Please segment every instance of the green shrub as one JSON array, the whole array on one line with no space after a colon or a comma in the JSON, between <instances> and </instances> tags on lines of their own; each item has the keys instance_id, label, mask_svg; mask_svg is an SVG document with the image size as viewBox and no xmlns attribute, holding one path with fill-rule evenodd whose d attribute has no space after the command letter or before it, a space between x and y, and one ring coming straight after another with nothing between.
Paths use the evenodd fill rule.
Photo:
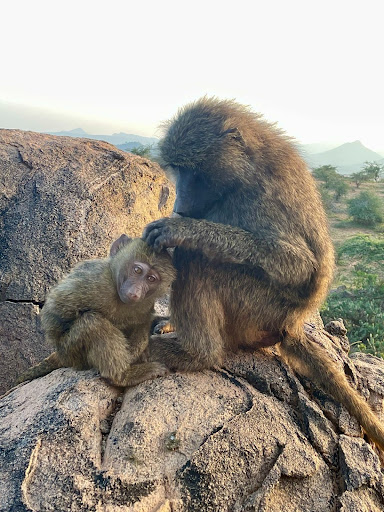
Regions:
<instances>
[{"instance_id":1,"label":"green shrub","mask_svg":"<svg viewBox=\"0 0 384 512\"><path fill-rule=\"evenodd\" d=\"M347 195L347 194L349 190L349 186L347 182L344 178L340 177L330 183L330 188L335 191L335 196L334 196L336 201L340 200L341 197Z\"/></svg>"},{"instance_id":2,"label":"green shrub","mask_svg":"<svg viewBox=\"0 0 384 512\"><path fill-rule=\"evenodd\" d=\"M145 158L149 158L151 157L152 145L150 144L148 145L144 145L134 148L130 151L131 153Z\"/></svg>"},{"instance_id":3,"label":"green shrub","mask_svg":"<svg viewBox=\"0 0 384 512\"><path fill-rule=\"evenodd\" d=\"M351 288L348 294L343 290L339 292L332 293L329 297L321 312L325 322L327 322L335 318L343 318L348 331L348 338L353 348L379 356L384 357L384 282L377 281L370 284L368 278L365 285L360 288ZM360 285L363 283L362 274L360 277Z\"/></svg>"},{"instance_id":4,"label":"green shrub","mask_svg":"<svg viewBox=\"0 0 384 512\"><path fill-rule=\"evenodd\" d=\"M337 259L341 269L352 266L352 272L348 273L353 277L348 287L340 287L330 294L321 312L325 322L339 317L343 319L348 330L348 336L353 350L359 350L379 356L384 357L384 238L376 237L369 235L357 235L347 240L342 244L337 252Z\"/></svg>"},{"instance_id":5,"label":"green shrub","mask_svg":"<svg viewBox=\"0 0 384 512\"><path fill-rule=\"evenodd\" d=\"M339 248L337 252L337 257L340 264L347 263L353 258L358 258L360 264L364 263L368 265L373 262L377 262L382 265L384 271L384 238L375 237L367 234L359 234L361 235L356 235L346 240Z\"/></svg>"},{"instance_id":6,"label":"green shrub","mask_svg":"<svg viewBox=\"0 0 384 512\"><path fill-rule=\"evenodd\" d=\"M384 221L382 201L379 196L368 191L363 191L355 198L348 201L348 213L355 221L363 225L368 225L373 226Z\"/></svg>"}]
</instances>

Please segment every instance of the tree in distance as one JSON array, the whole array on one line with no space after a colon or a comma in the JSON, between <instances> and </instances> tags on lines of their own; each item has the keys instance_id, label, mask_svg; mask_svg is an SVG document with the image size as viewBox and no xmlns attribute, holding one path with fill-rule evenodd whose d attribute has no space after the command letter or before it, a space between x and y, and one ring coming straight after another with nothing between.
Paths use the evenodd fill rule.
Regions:
<instances>
[{"instance_id":1,"label":"tree in distance","mask_svg":"<svg viewBox=\"0 0 384 512\"><path fill-rule=\"evenodd\" d=\"M334 200L339 201L341 197L346 195L349 189L348 184L344 178L339 174L337 172L337 168L331 165L324 165L313 169L312 173L315 178L324 183L321 187L322 192L321 193L325 206L327 207L328 198L329 194L326 194L326 190L332 190L335 192L334 196Z\"/></svg>"},{"instance_id":2,"label":"tree in distance","mask_svg":"<svg viewBox=\"0 0 384 512\"><path fill-rule=\"evenodd\" d=\"M380 164L376 162L365 162L364 166L362 170L367 176L369 181L370 180L372 179L376 182L378 182L380 178L384 173L384 165Z\"/></svg>"},{"instance_id":3,"label":"tree in distance","mask_svg":"<svg viewBox=\"0 0 384 512\"><path fill-rule=\"evenodd\" d=\"M151 153L153 145L151 144L147 145L145 145L139 146L130 150L131 153L145 158L151 158Z\"/></svg>"},{"instance_id":4,"label":"tree in distance","mask_svg":"<svg viewBox=\"0 0 384 512\"><path fill-rule=\"evenodd\" d=\"M359 188L362 182L369 181L369 177L367 173L363 170L356 172L351 175L351 178L353 182L356 186L356 188Z\"/></svg>"},{"instance_id":5,"label":"tree in distance","mask_svg":"<svg viewBox=\"0 0 384 512\"><path fill-rule=\"evenodd\" d=\"M325 188L331 188L331 183L336 180L341 176L337 172L337 168L331 165L323 165L313 169L312 173L315 178L319 181L325 182L324 183Z\"/></svg>"}]
</instances>

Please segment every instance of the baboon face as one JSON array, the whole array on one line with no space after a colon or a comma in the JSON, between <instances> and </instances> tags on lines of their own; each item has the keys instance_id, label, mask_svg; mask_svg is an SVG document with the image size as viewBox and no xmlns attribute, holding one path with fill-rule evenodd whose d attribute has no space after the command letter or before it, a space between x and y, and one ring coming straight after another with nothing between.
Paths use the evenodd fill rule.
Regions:
<instances>
[{"instance_id":1,"label":"baboon face","mask_svg":"<svg viewBox=\"0 0 384 512\"><path fill-rule=\"evenodd\" d=\"M203 218L210 211L214 204L220 200L221 194L215 190L202 173L183 167L177 167L172 170L176 186L176 198L173 211L177 214L183 216L197 218Z\"/></svg>"},{"instance_id":2,"label":"baboon face","mask_svg":"<svg viewBox=\"0 0 384 512\"><path fill-rule=\"evenodd\" d=\"M223 102L219 104L214 100L204 99L186 107L172 120L164 125L165 133L159 144L162 166L176 185L176 200L174 208L174 212L184 216L196 218L205 218L212 209L220 206L220 202L232 194L233 190L239 190L244 184L249 185L249 176L254 175L254 170L245 151L245 144L235 116L237 110L231 102Z\"/></svg>"},{"instance_id":3,"label":"baboon face","mask_svg":"<svg viewBox=\"0 0 384 512\"><path fill-rule=\"evenodd\" d=\"M139 302L152 295L157 291L162 283L161 271L155 268L156 264L151 262L151 252L148 246L144 242L139 239L132 239L124 234L113 242L110 250L111 268L114 278L117 292L121 301L126 304ZM170 258L165 255L160 262L160 256L156 257L157 262L164 271L164 265L166 261L170 266Z\"/></svg>"},{"instance_id":4,"label":"baboon face","mask_svg":"<svg viewBox=\"0 0 384 512\"><path fill-rule=\"evenodd\" d=\"M145 262L141 261L135 261L129 260L119 271L117 279L117 289L120 300L124 303L138 302L152 295L157 289L161 282L161 278L158 272Z\"/></svg>"}]
</instances>

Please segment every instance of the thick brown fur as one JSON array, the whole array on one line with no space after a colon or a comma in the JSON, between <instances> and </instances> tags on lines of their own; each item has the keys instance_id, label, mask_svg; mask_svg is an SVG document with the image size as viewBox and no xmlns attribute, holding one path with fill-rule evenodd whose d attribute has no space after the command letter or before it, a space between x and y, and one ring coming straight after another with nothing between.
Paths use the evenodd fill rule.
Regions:
<instances>
[{"instance_id":1,"label":"thick brown fur","mask_svg":"<svg viewBox=\"0 0 384 512\"><path fill-rule=\"evenodd\" d=\"M247 108L232 101L223 101L213 98L203 98L179 111L175 118L165 125L165 134L160 145L163 166L175 180L177 196L174 209L178 216L153 222L146 227L142 238L157 250L175 246L174 261L178 274L171 294L171 322L176 327L178 342L169 339L151 344L152 357L175 369L194 370L220 365L226 351L259 346L259 331L280 332L282 357L298 372L307 376L347 407L351 414L355 415L368 434L380 447L384 449L384 429L367 404L349 384L346 377L323 351L304 335L303 323L321 304L329 289L334 267L334 254L327 227L327 221L314 180L291 140L275 127Z\"/></svg>"},{"instance_id":2,"label":"thick brown fur","mask_svg":"<svg viewBox=\"0 0 384 512\"><path fill-rule=\"evenodd\" d=\"M49 292L41 316L42 324L48 342L56 347L56 351L43 361L20 376L17 383L44 375L59 367L74 367L80 369L97 368L101 375L117 386L129 386L168 373L167 367L157 362L145 362L145 354L148 344L150 328L153 321L154 303L156 299L165 294L175 276L175 271L170 258L166 252L157 254L140 239L130 239L124 234L112 245L110 258L89 260L78 264L67 277ZM160 279L152 287L151 292L140 298L126 303L121 300L119 294L123 281L123 276L132 266L133 262L140 262L148 266Z\"/></svg>"}]
</instances>

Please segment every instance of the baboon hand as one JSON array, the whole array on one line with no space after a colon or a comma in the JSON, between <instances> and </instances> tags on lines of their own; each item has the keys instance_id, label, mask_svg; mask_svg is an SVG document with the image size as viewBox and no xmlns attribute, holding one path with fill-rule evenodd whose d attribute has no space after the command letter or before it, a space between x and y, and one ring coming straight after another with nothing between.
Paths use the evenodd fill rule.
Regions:
<instances>
[{"instance_id":1,"label":"baboon hand","mask_svg":"<svg viewBox=\"0 0 384 512\"><path fill-rule=\"evenodd\" d=\"M175 247L184 244L185 238L182 232L186 232L185 226L186 222L186 219L180 218L163 218L152 222L146 226L143 232L142 239L157 252L159 252L163 249Z\"/></svg>"},{"instance_id":2,"label":"baboon hand","mask_svg":"<svg viewBox=\"0 0 384 512\"><path fill-rule=\"evenodd\" d=\"M169 333L174 333L175 331L175 327L170 323L169 319L165 319L157 323L153 329L153 334L158 335Z\"/></svg>"}]
</instances>

